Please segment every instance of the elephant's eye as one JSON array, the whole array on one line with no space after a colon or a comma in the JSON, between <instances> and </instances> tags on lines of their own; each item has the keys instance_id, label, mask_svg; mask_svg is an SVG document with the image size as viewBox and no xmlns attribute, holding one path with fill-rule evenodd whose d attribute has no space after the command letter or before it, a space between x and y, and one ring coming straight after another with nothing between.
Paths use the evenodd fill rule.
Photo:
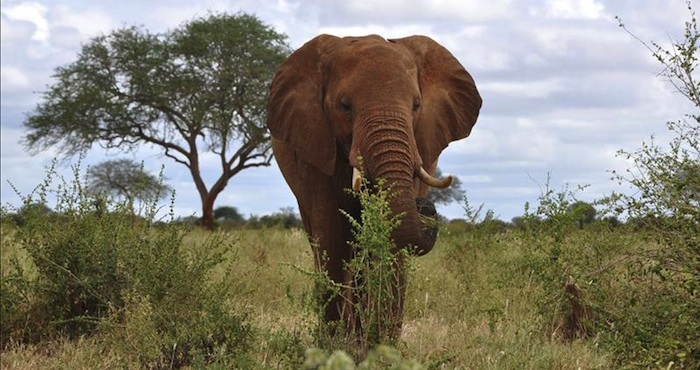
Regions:
<instances>
[{"instance_id":1,"label":"elephant's eye","mask_svg":"<svg viewBox=\"0 0 700 370\"><path fill-rule=\"evenodd\" d=\"M421 104L420 100L415 100L413 104L413 108L412 106L414 112L417 112L419 109Z\"/></svg>"},{"instance_id":2,"label":"elephant's eye","mask_svg":"<svg viewBox=\"0 0 700 370\"><path fill-rule=\"evenodd\" d=\"M340 105L341 109L347 113L350 113L352 110L352 106L350 102L347 98L342 98L340 101Z\"/></svg>"}]
</instances>

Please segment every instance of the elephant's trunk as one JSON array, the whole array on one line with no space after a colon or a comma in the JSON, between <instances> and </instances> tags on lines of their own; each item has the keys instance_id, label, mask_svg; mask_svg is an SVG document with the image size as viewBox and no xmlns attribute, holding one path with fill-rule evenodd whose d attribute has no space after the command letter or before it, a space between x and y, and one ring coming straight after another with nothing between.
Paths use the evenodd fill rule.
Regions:
<instances>
[{"instance_id":1,"label":"elephant's trunk","mask_svg":"<svg viewBox=\"0 0 700 370\"><path fill-rule=\"evenodd\" d=\"M418 201L413 195L413 188L411 187L404 190L392 200L391 207L395 214L404 214L399 227L393 231L392 238L398 248L403 248L410 247L411 252L418 255L423 255L429 252L433 247L436 241L437 233L434 223L435 221L434 217L424 217L418 210Z\"/></svg>"},{"instance_id":2,"label":"elephant's trunk","mask_svg":"<svg viewBox=\"0 0 700 370\"><path fill-rule=\"evenodd\" d=\"M389 204L394 214L403 214L400 226L393 231L392 238L398 248L412 247L415 253L422 255L430 251L435 243L437 234L434 225L428 225L433 221L428 217L423 217L418 210L417 200L414 191L414 178L417 174L416 168L420 168L419 160L414 153L417 153L412 135L409 124L403 120L398 119L388 122L374 123L364 142L360 145L360 153L371 153L371 156L363 157L363 165L369 178L375 180L380 178L385 181L385 187L389 188L394 193ZM434 217L434 207L428 214Z\"/></svg>"}]
</instances>

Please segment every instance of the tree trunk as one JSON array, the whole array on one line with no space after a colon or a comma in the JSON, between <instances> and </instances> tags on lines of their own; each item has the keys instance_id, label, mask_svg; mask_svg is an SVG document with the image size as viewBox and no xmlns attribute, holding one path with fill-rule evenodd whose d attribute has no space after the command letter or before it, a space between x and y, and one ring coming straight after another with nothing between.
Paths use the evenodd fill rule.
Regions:
<instances>
[{"instance_id":1,"label":"tree trunk","mask_svg":"<svg viewBox=\"0 0 700 370\"><path fill-rule=\"evenodd\" d=\"M198 166L194 166L190 168L202 203L202 210L201 225L204 229L212 231L215 229L214 208L215 201L218 196L224 189L228 183L228 179L232 176L228 172L224 172L220 178L215 182L208 191L200 175Z\"/></svg>"},{"instance_id":2,"label":"tree trunk","mask_svg":"<svg viewBox=\"0 0 700 370\"><path fill-rule=\"evenodd\" d=\"M214 209L214 204L217 194L216 194L210 192L202 201L202 211L201 226L205 229L212 231L215 229L214 216L213 207Z\"/></svg>"}]
</instances>

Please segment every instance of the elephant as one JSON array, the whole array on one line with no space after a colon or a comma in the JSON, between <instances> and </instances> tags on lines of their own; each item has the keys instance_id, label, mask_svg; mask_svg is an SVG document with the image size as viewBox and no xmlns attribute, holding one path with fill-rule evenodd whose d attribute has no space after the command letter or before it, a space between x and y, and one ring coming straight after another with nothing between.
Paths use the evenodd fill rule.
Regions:
<instances>
[{"instance_id":1,"label":"elephant","mask_svg":"<svg viewBox=\"0 0 700 370\"><path fill-rule=\"evenodd\" d=\"M398 250L409 247L417 256L427 253L435 246L437 227L425 227L423 216L436 217L435 207L424 198L431 187L445 187L450 185L452 177L434 178L439 155L451 142L468 136L476 122L482 103L473 78L449 51L431 38L418 35L395 39L385 39L377 35L358 37L339 37L323 34L312 39L296 50L278 68L270 87L266 124L270 132L274 157L297 202L304 227L314 250L316 268L326 273L333 281L346 287L344 291L331 297L325 309L325 321L345 323L349 330L358 330L359 322L350 305L358 300L351 291L352 278L346 270L346 264L353 256L353 249L348 242L353 240L352 228L346 216L339 209L358 220L361 210L360 202L347 189L358 190L362 177L375 184L381 177L396 195L389 203L394 215L402 214L401 223L390 235ZM391 331L395 338L401 331L406 280L403 272L394 283L394 311L398 318Z\"/></svg>"}]
</instances>

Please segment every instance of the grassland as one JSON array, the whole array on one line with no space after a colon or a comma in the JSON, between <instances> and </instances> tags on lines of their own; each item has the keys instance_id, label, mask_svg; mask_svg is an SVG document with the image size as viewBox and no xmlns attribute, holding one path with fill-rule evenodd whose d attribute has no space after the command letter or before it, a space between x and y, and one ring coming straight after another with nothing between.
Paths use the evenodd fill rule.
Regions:
<instances>
[{"instance_id":1,"label":"grassland","mask_svg":"<svg viewBox=\"0 0 700 370\"><path fill-rule=\"evenodd\" d=\"M673 310L684 293L676 291L658 274L641 272L640 266L653 264L653 244L636 232L599 226L584 230L570 229L544 233L517 229L504 232L494 232L456 223L444 226L436 248L426 256L413 259L410 270L403 331L397 347L404 359L410 359L429 369L588 369L631 368L691 368L697 364L692 357L692 344L663 347L678 348L677 353L654 351L658 341L651 337L646 344L635 346L633 337L668 315L653 310ZM233 245L224 255L224 263L217 264L206 274L211 281L229 281L229 309L240 314L253 332L239 368L270 369L301 368L305 349L316 346L316 317L310 297L313 291L311 251L302 230L274 229L218 232L220 242ZM3 369L59 369L132 368L144 366L115 345L115 336L98 330L93 334L72 338L56 336L32 343L11 343L2 351L1 364ZM562 332L570 311L570 297L563 291L568 276L574 278L584 295L582 302L595 313L576 338L568 341ZM11 226L3 225L2 240L3 278L7 276L12 256L17 256L30 275L36 271ZM184 234L183 245L192 252L206 253L208 233L190 229ZM659 333L659 338L684 340L684 332ZM651 296L658 301L652 305L639 305ZM329 352L343 348L325 348Z\"/></svg>"}]
</instances>

